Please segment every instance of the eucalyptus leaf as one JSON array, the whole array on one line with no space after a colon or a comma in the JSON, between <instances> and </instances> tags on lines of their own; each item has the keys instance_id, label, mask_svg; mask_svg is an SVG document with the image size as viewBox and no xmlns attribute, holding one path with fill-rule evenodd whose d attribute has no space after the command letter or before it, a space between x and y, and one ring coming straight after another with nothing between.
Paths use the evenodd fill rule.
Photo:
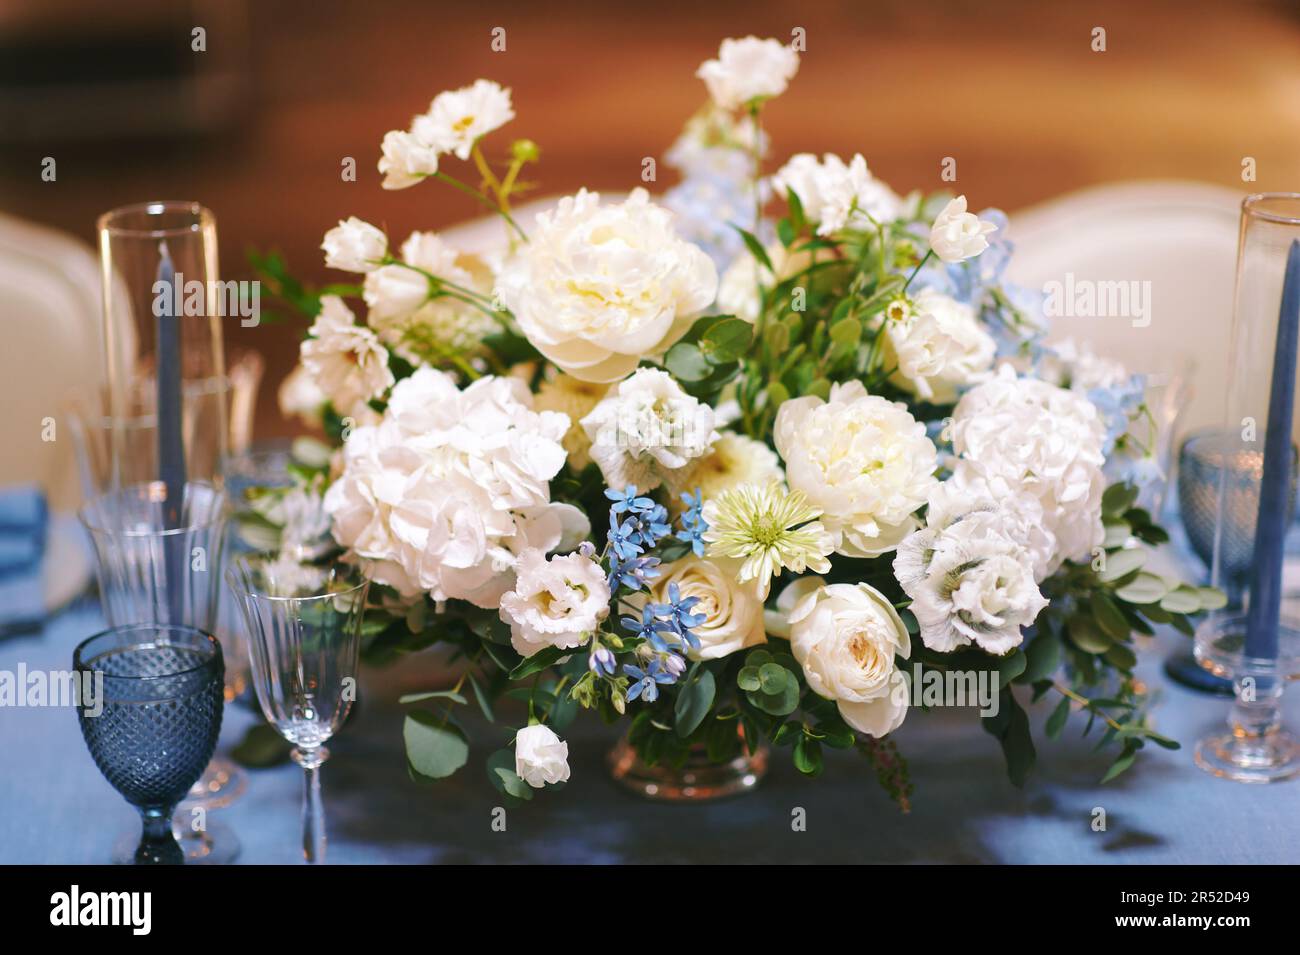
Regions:
<instances>
[{"instance_id":1,"label":"eucalyptus leaf","mask_svg":"<svg viewBox=\"0 0 1300 955\"><path fill-rule=\"evenodd\" d=\"M433 714L425 711L415 711L406 717L403 732L407 758L411 769L423 777L435 779L448 777L464 765L468 757L468 743L462 730L454 723L446 722Z\"/></svg>"},{"instance_id":2,"label":"eucalyptus leaf","mask_svg":"<svg viewBox=\"0 0 1300 955\"><path fill-rule=\"evenodd\" d=\"M1118 597L1126 602L1139 605L1156 603L1161 600L1170 589L1166 581L1156 575L1143 571L1133 581L1119 588L1115 592Z\"/></svg>"},{"instance_id":3,"label":"eucalyptus leaf","mask_svg":"<svg viewBox=\"0 0 1300 955\"><path fill-rule=\"evenodd\" d=\"M1141 548L1130 548L1106 553L1104 568L1098 572L1098 578L1104 582L1112 582L1118 580L1139 569L1145 564L1147 557L1147 552Z\"/></svg>"},{"instance_id":4,"label":"eucalyptus leaf","mask_svg":"<svg viewBox=\"0 0 1300 955\"><path fill-rule=\"evenodd\" d=\"M690 736L699 726L708 714L715 696L715 678L710 670L701 670L696 678L685 684L678 693L674 708L676 732L682 738Z\"/></svg>"}]
</instances>

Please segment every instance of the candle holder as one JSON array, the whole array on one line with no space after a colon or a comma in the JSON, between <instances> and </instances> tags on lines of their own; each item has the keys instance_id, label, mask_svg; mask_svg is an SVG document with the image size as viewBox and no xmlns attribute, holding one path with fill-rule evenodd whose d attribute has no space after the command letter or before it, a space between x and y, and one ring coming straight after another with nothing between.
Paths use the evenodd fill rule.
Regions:
<instances>
[{"instance_id":1,"label":"candle holder","mask_svg":"<svg viewBox=\"0 0 1300 955\"><path fill-rule=\"evenodd\" d=\"M1197 629L1195 655L1202 668L1232 682L1235 700L1228 718L1229 731L1200 739L1195 749L1196 765L1215 775L1241 782L1271 782L1300 775L1300 743L1282 728L1281 703L1285 682L1300 675L1300 621L1283 612L1281 597L1283 539L1290 522L1296 464L1295 410L1297 342L1300 332L1300 193L1251 195L1243 201L1224 427L1211 448L1219 462L1211 582L1230 595L1229 604L1203 621Z\"/></svg>"}]
</instances>

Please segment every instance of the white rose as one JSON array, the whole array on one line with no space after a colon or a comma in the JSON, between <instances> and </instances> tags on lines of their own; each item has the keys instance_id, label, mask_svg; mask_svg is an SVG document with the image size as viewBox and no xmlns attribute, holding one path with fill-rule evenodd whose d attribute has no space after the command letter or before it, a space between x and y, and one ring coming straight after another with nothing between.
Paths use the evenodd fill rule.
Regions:
<instances>
[{"instance_id":1,"label":"white rose","mask_svg":"<svg viewBox=\"0 0 1300 955\"><path fill-rule=\"evenodd\" d=\"M907 683L896 665L896 656L910 657L910 640L903 621L885 596L865 583L823 585L804 596L789 614L791 651L801 666L809 688L822 697L836 701L841 716L854 729L879 739L903 723L908 707Z\"/></svg>"},{"instance_id":2,"label":"white rose","mask_svg":"<svg viewBox=\"0 0 1300 955\"><path fill-rule=\"evenodd\" d=\"M1048 602L1042 595L1035 580L1033 557L1020 544L1021 522L1011 501L1004 507L974 511L944 527L928 526L914 533L901 544L894 562L895 574L906 593L912 598L911 610L918 622L923 643L936 652L949 652L973 643L993 655L1009 653L1023 641L1022 628L1031 624Z\"/></svg>"},{"instance_id":3,"label":"white rose","mask_svg":"<svg viewBox=\"0 0 1300 955\"><path fill-rule=\"evenodd\" d=\"M890 551L919 524L914 516L936 482L937 452L923 425L912 418L905 405L868 394L860 381L834 385L827 401L811 396L788 400L779 407L774 427L774 442L785 464L789 487L804 493L810 503L822 510L822 522L835 539L837 552L852 557L871 557Z\"/></svg>"},{"instance_id":4,"label":"white rose","mask_svg":"<svg viewBox=\"0 0 1300 955\"><path fill-rule=\"evenodd\" d=\"M600 468L607 485L616 488L634 485L643 490L652 489L678 473L692 461L705 455L719 435L714 426L714 411L710 406L688 395L668 373L655 368L640 368L622 382L583 419L581 424L591 440L590 455Z\"/></svg>"},{"instance_id":5,"label":"white rose","mask_svg":"<svg viewBox=\"0 0 1300 955\"><path fill-rule=\"evenodd\" d=\"M609 612L610 591L603 569L592 560L577 553L547 558L539 550L528 550L517 561L515 589L501 597L499 614L502 620L510 625L512 647L523 656L528 657L547 647L574 648L585 644Z\"/></svg>"},{"instance_id":6,"label":"white rose","mask_svg":"<svg viewBox=\"0 0 1300 955\"><path fill-rule=\"evenodd\" d=\"M798 196L808 220L819 223L818 234L828 235L848 226L863 228L873 227L871 223L891 222L901 214L901 199L886 185L872 176L863 157L857 153L847 165L837 156L827 153L820 163L813 154L804 153L793 156L773 177L773 188L782 195L791 190Z\"/></svg>"},{"instance_id":7,"label":"white rose","mask_svg":"<svg viewBox=\"0 0 1300 955\"><path fill-rule=\"evenodd\" d=\"M945 404L954 402L960 389L982 380L994 363L997 342L980 324L973 307L930 289L925 289L913 297L911 313L900 320L892 319L885 322L886 341L897 368L892 381L927 402Z\"/></svg>"},{"instance_id":8,"label":"white rose","mask_svg":"<svg viewBox=\"0 0 1300 955\"><path fill-rule=\"evenodd\" d=\"M930 233L930 245L935 254L944 262L958 262L978 255L988 248L987 235L997 230L996 224L980 220L975 214L967 212L966 197L962 195L950 201L936 218Z\"/></svg>"},{"instance_id":9,"label":"white rose","mask_svg":"<svg viewBox=\"0 0 1300 955\"><path fill-rule=\"evenodd\" d=\"M1100 501L1106 485L1103 477L1105 428L1095 406L1080 395L1032 378L1018 378L1010 365L1002 365L994 377L965 393L955 408L950 432L955 453L979 466L985 475L1027 492L1041 503L1045 526L1055 535L1058 549L1047 570L1052 573L1066 559L1087 560L1104 539Z\"/></svg>"},{"instance_id":10,"label":"white rose","mask_svg":"<svg viewBox=\"0 0 1300 955\"><path fill-rule=\"evenodd\" d=\"M704 81L712 99L719 107L730 110L748 106L756 101L771 98L784 92L799 67L799 57L789 46L774 39L760 39L751 35L742 39L723 39L717 58L705 61L695 74Z\"/></svg>"},{"instance_id":11,"label":"white rose","mask_svg":"<svg viewBox=\"0 0 1300 955\"><path fill-rule=\"evenodd\" d=\"M416 184L426 177L438 172L438 150L422 143L409 132L393 130L385 134L381 147L382 155L378 162L378 171L385 176L381 187L388 190L404 189Z\"/></svg>"},{"instance_id":12,"label":"white rose","mask_svg":"<svg viewBox=\"0 0 1300 955\"><path fill-rule=\"evenodd\" d=\"M381 396L395 381L388 365L388 353L370 329L356 324L353 313L338 296L322 296L321 311L309 330L309 336L300 344L300 355L303 368L316 386L326 395L340 414L349 415L371 399Z\"/></svg>"},{"instance_id":13,"label":"white rose","mask_svg":"<svg viewBox=\"0 0 1300 955\"><path fill-rule=\"evenodd\" d=\"M568 781L570 774L567 743L561 740L550 728L543 724L535 724L519 729L515 739L516 758L515 769L517 775L531 787L540 789L546 785Z\"/></svg>"},{"instance_id":14,"label":"white rose","mask_svg":"<svg viewBox=\"0 0 1300 955\"><path fill-rule=\"evenodd\" d=\"M387 236L374 226L354 216L344 220L325 234L321 247L326 254L325 263L327 267L353 272L369 272L377 268L387 253Z\"/></svg>"},{"instance_id":15,"label":"white rose","mask_svg":"<svg viewBox=\"0 0 1300 955\"><path fill-rule=\"evenodd\" d=\"M699 598L691 613L705 616L704 622L690 629L700 642L699 649L689 649L688 656L695 660L714 660L766 641L763 604L748 588L739 584L734 568L720 566L715 562L689 555L662 568L662 574L652 582L649 599L657 603L668 603L669 587L675 584L682 598Z\"/></svg>"},{"instance_id":16,"label":"white rose","mask_svg":"<svg viewBox=\"0 0 1300 955\"><path fill-rule=\"evenodd\" d=\"M501 127L514 118L510 91L487 79L479 79L469 86L441 93L433 100L428 111L413 120L411 132L417 141L438 151L454 153L460 160L468 159L475 143L483 136Z\"/></svg>"},{"instance_id":17,"label":"white rose","mask_svg":"<svg viewBox=\"0 0 1300 955\"><path fill-rule=\"evenodd\" d=\"M584 191L563 199L553 211L539 215L532 238L505 267L496 284L501 300L513 313L528 340L561 369L585 381L614 382L632 372L642 357L663 353L687 331L696 317L713 302L717 288L717 271L705 252L675 236L671 213L652 204L645 189L637 189L621 204L601 206L597 194Z\"/></svg>"}]
</instances>

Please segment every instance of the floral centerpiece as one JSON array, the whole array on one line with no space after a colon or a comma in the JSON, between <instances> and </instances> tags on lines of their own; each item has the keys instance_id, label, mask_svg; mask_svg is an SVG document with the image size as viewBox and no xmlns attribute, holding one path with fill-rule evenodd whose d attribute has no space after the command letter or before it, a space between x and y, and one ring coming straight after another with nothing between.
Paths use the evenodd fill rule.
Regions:
<instances>
[{"instance_id":1,"label":"floral centerpiece","mask_svg":"<svg viewBox=\"0 0 1300 955\"><path fill-rule=\"evenodd\" d=\"M971 213L964 196L900 196L872 175L863 157L794 155L769 175L762 111L798 71L798 53L779 41L731 39L699 71L710 97L668 154L683 180L658 200L639 188L613 202L584 189L524 223L512 211L540 149L528 139L493 149L487 138L514 118L510 92L487 80L439 96L407 129L386 134L378 166L387 189L448 185L503 219L508 237L492 254L471 254L432 232L414 232L397 247L382 230L352 217L324 236L326 264L357 279L316 292L293 280L274 255L257 261L279 295L312 317L298 368L281 391L284 407L320 422L336 448L301 462L297 492L319 495L335 544L365 566L375 585L365 627L369 658L393 661L435 645L453 647L463 674L455 685L410 696L405 735L412 775L446 777L470 757L456 710L473 705L495 723L501 696L524 702L505 748L486 757L489 777L516 799L568 779L566 728L581 709L628 725L624 744L641 766L671 771L695 759L719 766L771 747L788 750L800 773L819 775L825 747L859 750L904 807L912 789L891 733L964 687L984 690L979 719L1003 748L1012 781L1022 782L1035 760L1025 701L1058 696L1045 727L1050 738L1078 711L1118 751L1108 777L1125 769L1146 743L1177 747L1152 728L1135 667L1135 638L1165 623L1190 633L1189 619L1221 596L1145 571L1146 546L1167 539L1139 498L1158 471L1142 380L1074 345L1046 346L1041 296L1000 280L1012 249L1001 212ZM261 517L275 513L275 491L264 491Z\"/></svg>"}]
</instances>

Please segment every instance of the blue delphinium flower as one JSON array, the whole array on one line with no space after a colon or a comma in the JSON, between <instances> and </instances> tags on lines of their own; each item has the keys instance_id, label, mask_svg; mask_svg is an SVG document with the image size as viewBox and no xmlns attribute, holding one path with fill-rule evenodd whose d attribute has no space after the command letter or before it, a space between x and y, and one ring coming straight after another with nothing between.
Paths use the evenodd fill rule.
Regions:
<instances>
[{"instance_id":1,"label":"blue delphinium flower","mask_svg":"<svg viewBox=\"0 0 1300 955\"><path fill-rule=\"evenodd\" d=\"M658 635L651 638L651 644L661 651L677 647L696 649L700 647L699 638L692 632L693 628L705 622L705 615L691 613L692 609L700 600L696 597L682 597L677 584L673 583L669 587L669 602L665 604L651 604L649 608L653 614L668 625L662 632L679 638L680 644L670 644Z\"/></svg>"},{"instance_id":2,"label":"blue delphinium flower","mask_svg":"<svg viewBox=\"0 0 1300 955\"><path fill-rule=\"evenodd\" d=\"M611 507L608 540L616 558L626 562L643 553L642 540L639 521L632 515L620 522L614 509Z\"/></svg>"},{"instance_id":3,"label":"blue delphinium flower","mask_svg":"<svg viewBox=\"0 0 1300 955\"><path fill-rule=\"evenodd\" d=\"M653 548L664 538L671 534L672 530L666 509L661 505L656 505L651 509L640 514L638 531L640 543L647 548Z\"/></svg>"},{"instance_id":4,"label":"blue delphinium flower","mask_svg":"<svg viewBox=\"0 0 1300 955\"><path fill-rule=\"evenodd\" d=\"M600 646L591 652L588 663L589 669L598 676L603 675L612 676L616 668L616 659L614 653L608 647Z\"/></svg>"},{"instance_id":5,"label":"blue delphinium flower","mask_svg":"<svg viewBox=\"0 0 1300 955\"><path fill-rule=\"evenodd\" d=\"M677 539L690 544L692 550L697 557L704 557L705 545L702 535L709 527L702 515L702 495L698 487L693 496L690 492L682 493L681 499L687 508L680 517L681 529L676 532Z\"/></svg>"},{"instance_id":6,"label":"blue delphinium flower","mask_svg":"<svg viewBox=\"0 0 1300 955\"><path fill-rule=\"evenodd\" d=\"M661 666L660 661L656 659L651 661L645 669L627 663L623 667L624 673L634 679L627 692L628 702L641 698L648 702L654 702L658 697L658 685L672 685L677 677Z\"/></svg>"},{"instance_id":7,"label":"blue delphinium flower","mask_svg":"<svg viewBox=\"0 0 1300 955\"><path fill-rule=\"evenodd\" d=\"M630 616L621 618L620 622L623 627L636 636L649 641L655 641L659 632L671 629L671 624L659 619L654 613L652 605L646 605L642 611L642 616L640 620Z\"/></svg>"},{"instance_id":8,"label":"blue delphinium flower","mask_svg":"<svg viewBox=\"0 0 1300 955\"><path fill-rule=\"evenodd\" d=\"M629 485L621 490L607 489L604 493L606 498L614 502L610 513L617 514L628 512L636 514L652 511L656 506L655 502L650 498L638 495L638 488L634 485Z\"/></svg>"},{"instance_id":9,"label":"blue delphinium flower","mask_svg":"<svg viewBox=\"0 0 1300 955\"><path fill-rule=\"evenodd\" d=\"M659 565L661 559L654 557L646 557L638 556L622 562L615 554L611 559L611 566L608 581L611 590L621 586L634 591L645 589L647 583L660 575Z\"/></svg>"}]
</instances>

